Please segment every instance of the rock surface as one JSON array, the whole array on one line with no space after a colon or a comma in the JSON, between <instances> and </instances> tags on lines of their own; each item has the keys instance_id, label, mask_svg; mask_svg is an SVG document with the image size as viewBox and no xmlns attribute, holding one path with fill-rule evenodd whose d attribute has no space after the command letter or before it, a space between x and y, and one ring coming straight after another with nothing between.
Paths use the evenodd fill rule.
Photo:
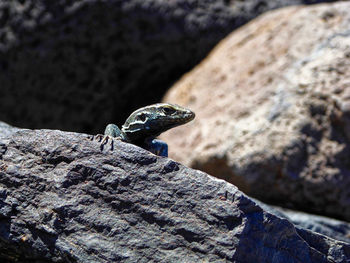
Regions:
<instances>
[{"instance_id":1,"label":"rock surface","mask_svg":"<svg viewBox=\"0 0 350 263\"><path fill-rule=\"evenodd\" d=\"M107 122L122 124L131 111L144 105L159 101L167 88L177 79L202 59L217 42L234 29L261 13L269 9L291 4L321 2L306 0L272 0L268 1L256 0L237 1L215 0L174 0L170 1L150 0L107 0L103 1L97 0L50 1L38 0L1 0L0 8L0 119L16 126L30 128L57 128L63 130L97 133L103 131Z\"/></svg>"},{"instance_id":2,"label":"rock surface","mask_svg":"<svg viewBox=\"0 0 350 263\"><path fill-rule=\"evenodd\" d=\"M261 200L283 206L350 220L350 35L350 2L286 8L269 13L260 17L233 33L219 44L209 56L197 67L176 84L163 100L186 106L196 113L195 121L186 126L170 131L162 137L169 145L171 157L189 166L199 169L237 185L239 189Z\"/></svg>"},{"instance_id":3,"label":"rock surface","mask_svg":"<svg viewBox=\"0 0 350 263\"><path fill-rule=\"evenodd\" d=\"M19 130L20 129L9 125L6 123L0 121L0 136L8 136Z\"/></svg>"},{"instance_id":4,"label":"rock surface","mask_svg":"<svg viewBox=\"0 0 350 263\"><path fill-rule=\"evenodd\" d=\"M300 228L312 231L332 238L338 240L350 243L350 223L322 216L315 215L293 210L283 208L275 206L268 205L258 200L254 199L252 200L255 202L266 211L275 215L279 217L287 219L294 224L296 228Z\"/></svg>"},{"instance_id":5,"label":"rock surface","mask_svg":"<svg viewBox=\"0 0 350 263\"><path fill-rule=\"evenodd\" d=\"M312 215L306 213L294 211L287 209L281 210L286 217L285 218L292 222L295 226L315 232L319 233L332 238L349 243L350 241L350 224L346 222L325 217L322 216Z\"/></svg>"},{"instance_id":6,"label":"rock surface","mask_svg":"<svg viewBox=\"0 0 350 263\"><path fill-rule=\"evenodd\" d=\"M166 158L156 156L136 146L117 141L101 150L99 142L89 139L88 135L48 130L21 130L9 136L0 136L0 259L21 262L226 262L301 262L347 262L350 258L350 245L301 229L296 229L288 220L279 218L263 210L234 186L197 170L193 170Z\"/></svg>"}]
</instances>

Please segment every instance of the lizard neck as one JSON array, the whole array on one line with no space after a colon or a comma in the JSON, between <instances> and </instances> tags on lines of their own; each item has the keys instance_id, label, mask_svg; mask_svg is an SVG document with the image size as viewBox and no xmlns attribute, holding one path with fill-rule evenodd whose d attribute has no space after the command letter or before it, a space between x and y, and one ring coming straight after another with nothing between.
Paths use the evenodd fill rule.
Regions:
<instances>
[{"instance_id":1,"label":"lizard neck","mask_svg":"<svg viewBox=\"0 0 350 263\"><path fill-rule=\"evenodd\" d=\"M150 138L151 140L160 134L155 134L152 132L147 132L147 130L126 130L122 128L123 140L137 144L141 144Z\"/></svg>"}]
</instances>

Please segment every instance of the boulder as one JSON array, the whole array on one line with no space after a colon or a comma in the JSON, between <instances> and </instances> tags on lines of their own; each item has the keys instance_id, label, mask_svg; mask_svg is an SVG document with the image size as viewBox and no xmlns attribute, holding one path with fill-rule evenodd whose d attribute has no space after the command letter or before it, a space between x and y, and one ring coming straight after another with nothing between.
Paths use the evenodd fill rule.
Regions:
<instances>
[{"instance_id":1,"label":"boulder","mask_svg":"<svg viewBox=\"0 0 350 263\"><path fill-rule=\"evenodd\" d=\"M237 1L215 0L174 0L170 1L148 0L76 0L72 1L16 0L1 0L0 8L0 119L16 126L30 128L54 128L65 130L95 133L103 131L107 123L113 122L121 125L132 111L139 107L159 101L166 90L172 83L202 59L216 43L234 29L259 14L269 9L291 4L322 2L321 1L299 0L279 0L267 1L257 0Z\"/></svg>"},{"instance_id":2,"label":"boulder","mask_svg":"<svg viewBox=\"0 0 350 263\"><path fill-rule=\"evenodd\" d=\"M304 262L347 262L350 258L350 244L332 239L307 230L295 228L288 220L277 217L267 212L232 185L202 172L188 168L168 158L156 156L139 147L116 140L111 141L101 149L100 142L87 135L53 130L20 130L8 136L0 136L0 259L12 262L197 262L201 261L220 262Z\"/></svg>"},{"instance_id":3,"label":"boulder","mask_svg":"<svg viewBox=\"0 0 350 263\"><path fill-rule=\"evenodd\" d=\"M275 206L268 205L258 200L250 198L266 211L279 217L287 219L294 224L296 228L308 230L330 237L334 239L350 243L350 223L335 219L331 218L302 212Z\"/></svg>"},{"instance_id":4,"label":"boulder","mask_svg":"<svg viewBox=\"0 0 350 263\"><path fill-rule=\"evenodd\" d=\"M219 44L201 64L175 84L165 97L164 101L181 104L191 109L196 113L195 121L178 129L171 130L162 137L169 145L171 157L187 165L201 170L237 185L240 190L263 201L282 206L343 219L350 220L350 60L349 48L350 44L350 2L338 2L340 3L293 7L277 10L261 16L233 33Z\"/></svg>"}]
</instances>

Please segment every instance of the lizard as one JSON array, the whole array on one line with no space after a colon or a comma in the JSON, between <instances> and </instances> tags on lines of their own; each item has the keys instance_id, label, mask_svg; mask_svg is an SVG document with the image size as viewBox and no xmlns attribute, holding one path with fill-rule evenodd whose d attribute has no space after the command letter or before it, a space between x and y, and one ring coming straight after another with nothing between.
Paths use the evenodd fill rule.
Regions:
<instances>
[{"instance_id":1,"label":"lizard","mask_svg":"<svg viewBox=\"0 0 350 263\"><path fill-rule=\"evenodd\" d=\"M164 103L157 103L137 109L136 111L132 112L120 129L116 124L109 124L106 126L103 139L101 137L101 150L111 137L119 139L125 142L132 143L141 147L157 155L168 157L168 145L164 142L155 138L166 131L177 126L182 125L194 119L196 114L190 110L176 104Z\"/></svg>"}]
</instances>

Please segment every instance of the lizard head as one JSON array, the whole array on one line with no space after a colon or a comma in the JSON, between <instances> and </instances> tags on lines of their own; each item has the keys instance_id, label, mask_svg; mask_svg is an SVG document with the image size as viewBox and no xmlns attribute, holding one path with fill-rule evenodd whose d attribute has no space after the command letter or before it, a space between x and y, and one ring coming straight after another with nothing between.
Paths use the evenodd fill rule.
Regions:
<instances>
[{"instance_id":1,"label":"lizard head","mask_svg":"<svg viewBox=\"0 0 350 263\"><path fill-rule=\"evenodd\" d=\"M133 112L128 118L122 127L122 131L123 131L130 141L143 140L149 137L155 137L159 135L163 132L174 127L184 124L194 119L195 115L191 110L185 108L178 105L165 103L158 103L141 108Z\"/></svg>"}]
</instances>

